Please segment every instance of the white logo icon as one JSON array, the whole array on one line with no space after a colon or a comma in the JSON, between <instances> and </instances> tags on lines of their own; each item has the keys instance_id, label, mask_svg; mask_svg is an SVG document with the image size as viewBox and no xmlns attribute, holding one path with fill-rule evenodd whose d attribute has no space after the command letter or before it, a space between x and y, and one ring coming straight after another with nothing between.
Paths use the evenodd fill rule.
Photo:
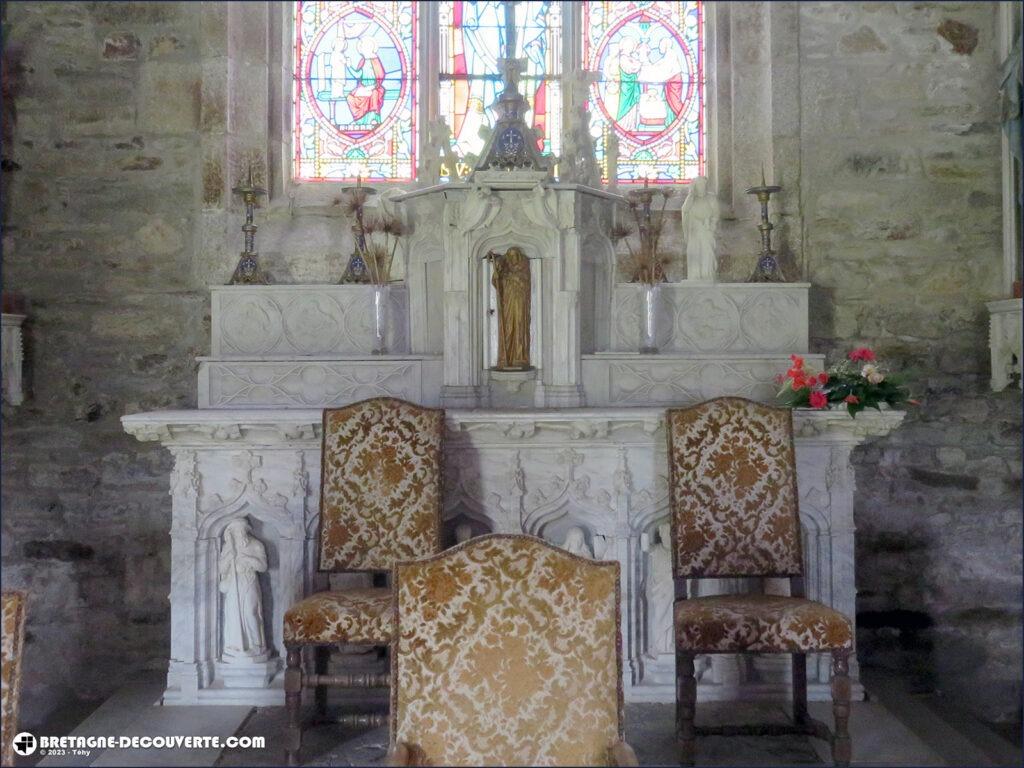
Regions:
<instances>
[{"instance_id":1,"label":"white logo icon","mask_svg":"<svg viewBox=\"0 0 1024 768\"><path fill-rule=\"evenodd\" d=\"M16 754L22 757L32 755L36 751L38 744L36 737L30 733L26 732L21 732L14 737L13 744L13 748Z\"/></svg>"}]
</instances>

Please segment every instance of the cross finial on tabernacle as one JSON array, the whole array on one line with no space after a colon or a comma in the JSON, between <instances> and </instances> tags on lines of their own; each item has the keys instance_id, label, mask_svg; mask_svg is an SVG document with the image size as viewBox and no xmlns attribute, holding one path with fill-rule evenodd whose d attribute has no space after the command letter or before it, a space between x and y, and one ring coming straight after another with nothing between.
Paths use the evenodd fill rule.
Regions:
<instances>
[{"instance_id":1,"label":"cross finial on tabernacle","mask_svg":"<svg viewBox=\"0 0 1024 768\"><path fill-rule=\"evenodd\" d=\"M519 77L526 68L526 60L508 57L500 58L498 62L501 69L504 85L506 89L518 90Z\"/></svg>"}]
</instances>

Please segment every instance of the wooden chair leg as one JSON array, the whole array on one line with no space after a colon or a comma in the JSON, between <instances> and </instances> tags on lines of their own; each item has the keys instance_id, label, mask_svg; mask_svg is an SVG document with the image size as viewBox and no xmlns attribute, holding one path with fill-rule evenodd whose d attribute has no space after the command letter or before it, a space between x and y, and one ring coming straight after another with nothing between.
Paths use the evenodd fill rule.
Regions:
<instances>
[{"instance_id":1,"label":"wooden chair leg","mask_svg":"<svg viewBox=\"0 0 1024 768\"><path fill-rule=\"evenodd\" d=\"M807 689L807 677L806 654L798 653L792 655L792 683L793 717L794 725L803 726L807 724L808 720Z\"/></svg>"},{"instance_id":2,"label":"wooden chair leg","mask_svg":"<svg viewBox=\"0 0 1024 768\"><path fill-rule=\"evenodd\" d=\"M852 754L852 747L848 729L851 687L848 671L849 649L837 649L832 651L832 660L833 674L831 684L831 690L833 702L834 728L834 735L832 745L833 763L838 766L849 766Z\"/></svg>"},{"instance_id":3,"label":"wooden chair leg","mask_svg":"<svg viewBox=\"0 0 1024 768\"><path fill-rule=\"evenodd\" d=\"M330 647L318 646L314 650L314 668L317 675L326 675L328 670L328 666L330 655ZM319 717L323 717L326 713L327 707L327 686L321 685L317 685L314 689L314 693L316 712Z\"/></svg>"},{"instance_id":4,"label":"wooden chair leg","mask_svg":"<svg viewBox=\"0 0 1024 768\"><path fill-rule=\"evenodd\" d=\"M695 725L696 681L694 673L694 653L676 650L677 703L677 739L679 744L681 765L692 766L695 760L696 732Z\"/></svg>"},{"instance_id":5,"label":"wooden chair leg","mask_svg":"<svg viewBox=\"0 0 1024 768\"><path fill-rule=\"evenodd\" d=\"M287 722L285 730L285 744L286 762L288 766L299 766L299 752L301 747L302 731L301 719L302 679L302 659L301 650L296 648L288 648L287 653L287 664L284 681Z\"/></svg>"}]
</instances>

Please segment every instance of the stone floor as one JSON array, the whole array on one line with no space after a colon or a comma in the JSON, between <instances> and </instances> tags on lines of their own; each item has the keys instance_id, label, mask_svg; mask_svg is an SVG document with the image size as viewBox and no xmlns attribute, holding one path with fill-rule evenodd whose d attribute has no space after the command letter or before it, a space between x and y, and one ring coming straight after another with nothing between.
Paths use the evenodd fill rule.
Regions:
<instances>
[{"instance_id":1,"label":"stone floor","mask_svg":"<svg viewBox=\"0 0 1024 768\"><path fill-rule=\"evenodd\" d=\"M107 750L89 756L19 760L18 765L59 766L63 765L100 766L278 766L284 761L281 740L285 717L283 708L205 707L158 706L163 683L158 677L129 683L71 731L76 735L120 735L201 734L265 736L268 746L260 750L134 751ZM866 677L869 700L853 704L850 722L854 764L899 766L1022 765L1020 748L983 727L966 722L954 709L912 696L893 677ZM766 766L828 765L828 747L823 741L797 736L767 737L704 737L698 740L697 765ZM308 728L304 736L303 763L314 766L378 765L387 748L388 737L385 729L356 732L332 724ZM672 704L637 704L626 704L626 734L642 765L677 765ZM758 722L785 722L788 710L781 705L710 702L698 704L698 724L728 724ZM830 706L824 702L811 702L811 715L831 724ZM47 728L38 735L62 735Z\"/></svg>"},{"instance_id":2,"label":"stone floor","mask_svg":"<svg viewBox=\"0 0 1024 768\"><path fill-rule=\"evenodd\" d=\"M948 764L912 733L903 727L881 706L872 702L857 702L851 717L852 733L855 745L854 762L863 765L940 766ZM697 764L712 766L783 766L820 765L829 763L827 744L801 736L741 737L707 737L699 739ZM304 764L314 766L351 766L380 764L388 745L388 733L382 728L356 734L345 734L338 726L322 725L306 730L302 758ZM674 731L674 704L628 704L626 708L627 741L634 747L641 765L677 765ZM698 724L729 724L749 722L786 722L786 712L782 706L768 704L750 705L717 702L698 707ZM218 766L270 766L280 759L272 751L233 750L222 754ZM281 733L282 711L276 708L258 709L241 732L253 735ZM829 707L812 704L813 716L820 718L828 717Z\"/></svg>"}]
</instances>

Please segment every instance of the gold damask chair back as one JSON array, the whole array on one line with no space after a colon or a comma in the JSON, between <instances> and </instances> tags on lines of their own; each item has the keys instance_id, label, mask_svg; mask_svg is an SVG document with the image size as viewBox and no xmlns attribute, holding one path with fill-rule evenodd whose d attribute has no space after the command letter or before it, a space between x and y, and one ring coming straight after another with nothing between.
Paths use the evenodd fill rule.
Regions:
<instances>
[{"instance_id":1,"label":"gold damask chair back","mask_svg":"<svg viewBox=\"0 0 1024 768\"><path fill-rule=\"evenodd\" d=\"M391 642L393 626L392 590L383 584L395 561L433 554L440 550L440 525L444 412L392 398L375 398L340 408L324 410L318 566L321 572L373 572L374 586L317 592L293 605L284 616L284 640L287 651L285 686L288 723L286 730L286 755L289 765L297 764L302 734L301 707L303 688L315 689L318 714L325 715L327 687L387 688L387 673L327 674L330 649L341 644L375 646L382 656ZM346 715L335 720L351 725L382 725L386 719L385 713ZM315 672L304 670L302 650L314 647Z\"/></svg>"},{"instance_id":2,"label":"gold damask chair back","mask_svg":"<svg viewBox=\"0 0 1024 768\"><path fill-rule=\"evenodd\" d=\"M774 408L740 398L719 398L695 407L669 410L671 522L675 539L673 562L675 576L699 577L790 576L802 574L802 565L791 410Z\"/></svg>"},{"instance_id":3,"label":"gold damask chair back","mask_svg":"<svg viewBox=\"0 0 1024 768\"><path fill-rule=\"evenodd\" d=\"M320 571L389 571L395 561L436 553L440 536L442 410L424 408L395 398L375 398L342 408L324 410L320 519Z\"/></svg>"},{"instance_id":4,"label":"gold damask chair back","mask_svg":"<svg viewBox=\"0 0 1024 768\"><path fill-rule=\"evenodd\" d=\"M396 636L392 661L390 762L394 765L635 765L635 757L624 741L618 562L598 562L567 553L539 539L525 535L492 534L475 538L436 556L395 565Z\"/></svg>"},{"instance_id":5,"label":"gold damask chair back","mask_svg":"<svg viewBox=\"0 0 1024 768\"><path fill-rule=\"evenodd\" d=\"M0 715L2 719L2 748L0 752L0 764L9 766L14 764L13 740L18 731L17 727L20 692L26 608L26 593L17 591L3 591L2 596L2 637L0 637Z\"/></svg>"},{"instance_id":6,"label":"gold damask chair back","mask_svg":"<svg viewBox=\"0 0 1024 768\"><path fill-rule=\"evenodd\" d=\"M696 748L694 655L718 653L787 653L793 655L793 731L830 739L836 764L849 764L851 750L848 727L850 686L847 660L854 644L851 620L833 608L805 598L792 411L736 397L723 397L692 407L667 411L672 549L676 602L674 609L677 688L677 731L684 764L693 764ZM830 652L833 660L832 682L834 733L807 715L806 653ZM687 598L687 580L707 577L789 577L789 595L747 594ZM764 733L768 729L761 727L702 729L709 733Z\"/></svg>"}]
</instances>

